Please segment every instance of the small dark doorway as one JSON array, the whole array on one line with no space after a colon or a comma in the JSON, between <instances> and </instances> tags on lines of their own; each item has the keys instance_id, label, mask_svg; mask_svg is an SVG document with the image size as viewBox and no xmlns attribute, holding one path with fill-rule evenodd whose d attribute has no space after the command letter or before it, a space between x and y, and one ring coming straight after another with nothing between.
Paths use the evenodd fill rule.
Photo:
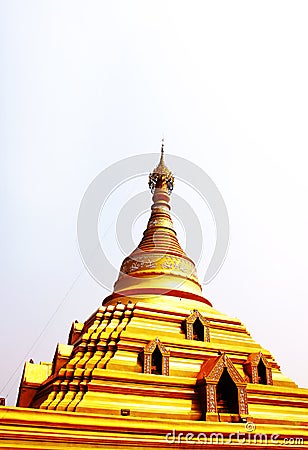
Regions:
<instances>
[{"instance_id":1,"label":"small dark doorway","mask_svg":"<svg viewBox=\"0 0 308 450\"><path fill-rule=\"evenodd\" d=\"M193 325L193 340L202 341L204 341L204 326L198 317L197 318Z\"/></svg>"},{"instance_id":2,"label":"small dark doorway","mask_svg":"<svg viewBox=\"0 0 308 450\"><path fill-rule=\"evenodd\" d=\"M151 373L154 374L158 374L162 375L162 356L161 352L158 347L157 345L152 355Z\"/></svg>"},{"instance_id":3,"label":"small dark doorway","mask_svg":"<svg viewBox=\"0 0 308 450\"><path fill-rule=\"evenodd\" d=\"M226 368L225 368L218 383L216 389L217 409L218 413L240 414L239 413L238 396L238 392L237 387L230 376Z\"/></svg>"},{"instance_id":4,"label":"small dark doorway","mask_svg":"<svg viewBox=\"0 0 308 450\"><path fill-rule=\"evenodd\" d=\"M266 368L261 358L260 360L257 368L258 372L258 383L260 384L264 384L266 385L267 383Z\"/></svg>"}]
</instances>

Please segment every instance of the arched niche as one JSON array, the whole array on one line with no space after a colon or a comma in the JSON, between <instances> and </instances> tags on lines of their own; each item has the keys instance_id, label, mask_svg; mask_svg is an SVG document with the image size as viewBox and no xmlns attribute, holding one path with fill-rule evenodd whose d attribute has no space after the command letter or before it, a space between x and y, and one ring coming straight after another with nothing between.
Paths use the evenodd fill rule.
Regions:
<instances>
[{"instance_id":1,"label":"arched niche","mask_svg":"<svg viewBox=\"0 0 308 450\"><path fill-rule=\"evenodd\" d=\"M212 420L219 421L223 413L225 421L238 421L248 416L248 404L247 399L246 384L230 359L224 353L220 356L216 357L209 356L202 365L197 380L197 385L200 395L203 419L208 420Z\"/></svg>"},{"instance_id":2,"label":"arched niche","mask_svg":"<svg viewBox=\"0 0 308 450\"><path fill-rule=\"evenodd\" d=\"M189 317L185 318L186 338L190 340L195 340L205 342L210 342L210 322L200 314L198 310L193 310Z\"/></svg>"},{"instance_id":3,"label":"arched niche","mask_svg":"<svg viewBox=\"0 0 308 450\"><path fill-rule=\"evenodd\" d=\"M218 413L239 414L238 390L236 384L233 380L228 371L226 367L225 367L219 380L216 386L216 393L217 411Z\"/></svg>"},{"instance_id":4,"label":"arched niche","mask_svg":"<svg viewBox=\"0 0 308 450\"><path fill-rule=\"evenodd\" d=\"M143 351L143 369L144 373L152 374L165 375L169 375L169 363L170 353L162 343L161 343L158 338L149 342L145 347Z\"/></svg>"},{"instance_id":5,"label":"arched niche","mask_svg":"<svg viewBox=\"0 0 308 450\"><path fill-rule=\"evenodd\" d=\"M250 382L256 384L273 385L272 374L272 369L270 363L262 353L263 352L253 353L248 356L247 360L244 364L244 370Z\"/></svg>"}]
</instances>

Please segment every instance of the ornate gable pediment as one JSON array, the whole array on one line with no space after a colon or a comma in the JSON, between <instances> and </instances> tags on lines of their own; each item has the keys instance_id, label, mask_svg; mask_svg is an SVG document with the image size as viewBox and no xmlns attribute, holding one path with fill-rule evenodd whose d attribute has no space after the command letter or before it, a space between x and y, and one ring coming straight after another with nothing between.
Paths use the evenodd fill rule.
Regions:
<instances>
[{"instance_id":1,"label":"ornate gable pediment","mask_svg":"<svg viewBox=\"0 0 308 450\"><path fill-rule=\"evenodd\" d=\"M153 353L156 347L158 347L163 357L164 356L170 356L170 351L166 349L166 347L162 344L158 338L156 338L148 343L145 347L144 349L144 353L151 354Z\"/></svg>"},{"instance_id":2,"label":"ornate gable pediment","mask_svg":"<svg viewBox=\"0 0 308 450\"><path fill-rule=\"evenodd\" d=\"M261 360L265 366L266 376L266 382L265 379L263 384L273 385L272 374L272 368L270 363L261 351L257 353L252 353L248 356L247 360L244 364L244 370L248 377L251 382L255 384L260 384L259 378L258 367Z\"/></svg>"},{"instance_id":3,"label":"ornate gable pediment","mask_svg":"<svg viewBox=\"0 0 308 450\"><path fill-rule=\"evenodd\" d=\"M257 366L259 363L261 359L267 369L268 368L272 367L271 366L269 362L266 358L261 351L259 352L250 354L245 363L246 364L250 364L253 366Z\"/></svg>"},{"instance_id":4,"label":"ornate gable pediment","mask_svg":"<svg viewBox=\"0 0 308 450\"><path fill-rule=\"evenodd\" d=\"M205 381L217 384L225 367L235 384L244 384L245 382L235 367L230 358L224 353L219 357L218 357L212 368L210 370L208 374L205 373L204 375Z\"/></svg>"},{"instance_id":5,"label":"ornate gable pediment","mask_svg":"<svg viewBox=\"0 0 308 450\"><path fill-rule=\"evenodd\" d=\"M198 310L197 311L196 309L192 311L189 317L186 318L186 323L189 324L193 324L196 320L198 318L204 326L209 326L210 323L209 320L203 317Z\"/></svg>"}]
</instances>

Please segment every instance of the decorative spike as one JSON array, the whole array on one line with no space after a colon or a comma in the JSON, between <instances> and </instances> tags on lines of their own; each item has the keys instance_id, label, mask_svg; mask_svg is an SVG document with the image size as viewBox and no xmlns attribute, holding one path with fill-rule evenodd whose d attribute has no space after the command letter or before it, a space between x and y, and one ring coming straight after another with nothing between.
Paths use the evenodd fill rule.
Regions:
<instances>
[{"instance_id":1,"label":"decorative spike","mask_svg":"<svg viewBox=\"0 0 308 450\"><path fill-rule=\"evenodd\" d=\"M172 193L174 181L174 178L172 173L165 164L164 157L164 139L162 139L161 153L160 158L159 164L157 166L149 176L149 186L153 194L156 188L162 189L164 191L168 192L169 196Z\"/></svg>"}]
</instances>

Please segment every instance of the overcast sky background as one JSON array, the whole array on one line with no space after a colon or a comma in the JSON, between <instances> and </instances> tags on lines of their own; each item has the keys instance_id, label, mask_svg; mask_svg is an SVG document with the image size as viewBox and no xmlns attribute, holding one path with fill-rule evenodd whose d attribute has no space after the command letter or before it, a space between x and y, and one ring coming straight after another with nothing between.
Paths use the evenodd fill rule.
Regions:
<instances>
[{"instance_id":1,"label":"overcast sky background","mask_svg":"<svg viewBox=\"0 0 308 450\"><path fill-rule=\"evenodd\" d=\"M225 263L217 276L203 291L217 309L241 319L256 340L271 351L285 374L302 386L308 386L307 329L308 180L307 176L308 66L308 5L306 1L112 1L8 1L0 1L0 58L1 234L1 295L0 396L7 397L7 404L14 404L24 360L51 361L57 342L66 342L71 324L75 319L83 321L97 309L108 292L93 280L84 267L80 257L76 235L76 222L81 199L89 184L102 170L122 158L142 153L159 152L161 136L165 136L166 152L188 159L201 167L214 181L222 194L229 213L231 231L229 251ZM207 258L213 247L215 229L206 218L206 206L186 195L208 231ZM114 205L107 208L101 220L111 226L118 212L140 181L134 187L115 197ZM120 266L123 256L115 249L114 264ZM185 242L185 231L180 230L181 242ZM145 216L139 222L139 229L147 221Z\"/></svg>"}]
</instances>

